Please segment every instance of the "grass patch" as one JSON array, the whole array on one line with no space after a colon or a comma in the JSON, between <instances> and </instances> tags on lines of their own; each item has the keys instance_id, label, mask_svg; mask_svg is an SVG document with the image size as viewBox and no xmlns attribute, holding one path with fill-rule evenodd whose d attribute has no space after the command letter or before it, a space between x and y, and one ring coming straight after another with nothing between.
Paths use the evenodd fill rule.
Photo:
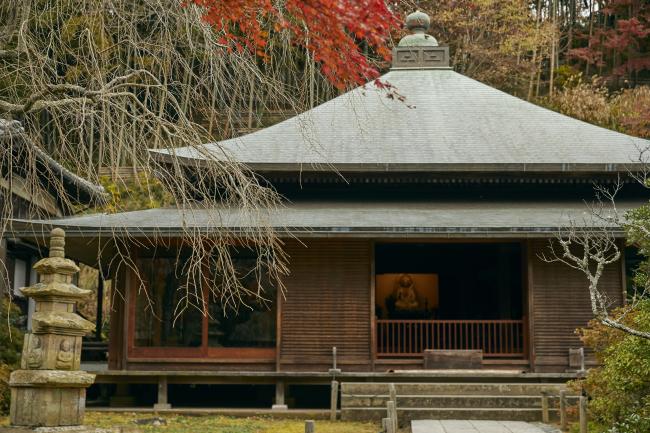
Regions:
<instances>
[{"instance_id":1,"label":"grass patch","mask_svg":"<svg viewBox=\"0 0 650 433\"><path fill-rule=\"evenodd\" d=\"M296 420L275 419L266 417L258 417L242 418L219 416L201 416L161 415L158 416L166 421L166 425L155 426L151 425L136 425L134 420L151 418L158 415L146 414L94 412L90 411L86 413L85 424L91 426L106 428L120 426L134 428L143 432L170 433L304 433L304 421ZM378 426L372 423L342 422L342 421L333 422L322 420L316 420L316 432L321 433L375 433L379 430ZM8 424L8 418L0 416L0 426Z\"/></svg>"}]
</instances>

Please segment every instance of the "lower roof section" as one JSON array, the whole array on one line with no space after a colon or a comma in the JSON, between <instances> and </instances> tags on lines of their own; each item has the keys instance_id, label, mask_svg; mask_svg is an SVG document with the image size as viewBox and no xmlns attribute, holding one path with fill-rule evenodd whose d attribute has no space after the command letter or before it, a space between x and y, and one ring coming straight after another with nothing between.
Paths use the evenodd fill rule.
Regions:
<instances>
[{"instance_id":1,"label":"lower roof section","mask_svg":"<svg viewBox=\"0 0 650 433\"><path fill-rule=\"evenodd\" d=\"M567 202L430 201L426 202L305 202L288 204L280 208L246 211L230 208L163 208L112 214L93 214L61 219L45 220L13 220L13 232L15 236L41 236L55 226L65 229L69 236L111 237L130 236L181 236L189 233L231 233L245 236L259 229L272 228L281 233L309 237L353 236L361 237L546 237L572 225L580 228L601 227L606 225L603 220L593 216L588 204L580 202ZM640 206L641 202L618 203L618 213ZM612 215L612 209L605 206L600 215ZM620 236L620 229L611 227Z\"/></svg>"}]
</instances>

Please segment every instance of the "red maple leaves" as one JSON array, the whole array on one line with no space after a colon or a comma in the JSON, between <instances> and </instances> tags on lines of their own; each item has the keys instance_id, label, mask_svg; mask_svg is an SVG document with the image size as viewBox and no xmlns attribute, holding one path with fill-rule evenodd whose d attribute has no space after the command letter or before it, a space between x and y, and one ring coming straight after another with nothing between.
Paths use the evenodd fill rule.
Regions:
<instances>
[{"instance_id":1,"label":"red maple leaves","mask_svg":"<svg viewBox=\"0 0 650 433\"><path fill-rule=\"evenodd\" d=\"M602 12L609 22L610 17L615 18L613 26L601 28L594 31L592 37L588 39L588 46L570 50L570 56L600 67L612 63L614 75L623 75L644 70L650 69L650 57L647 53L648 46L648 36L650 36L650 4L645 0L606 0Z\"/></svg>"},{"instance_id":2,"label":"red maple leaves","mask_svg":"<svg viewBox=\"0 0 650 433\"><path fill-rule=\"evenodd\" d=\"M361 84L378 76L379 72L361 48L366 46L382 59L389 60L391 54L387 41L392 31L399 27L399 21L396 15L388 8L383 0L287 0L280 2L269 0L189 0L205 9L204 19L216 28L222 36L221 42L230 48L239 50L248 49L263 57L268 56L267 44L272 32L287 30L291 36L292 43L307 50L320 66L322 72L332 84L341 89L351 84Z\"/></svg>"}]
</instances>

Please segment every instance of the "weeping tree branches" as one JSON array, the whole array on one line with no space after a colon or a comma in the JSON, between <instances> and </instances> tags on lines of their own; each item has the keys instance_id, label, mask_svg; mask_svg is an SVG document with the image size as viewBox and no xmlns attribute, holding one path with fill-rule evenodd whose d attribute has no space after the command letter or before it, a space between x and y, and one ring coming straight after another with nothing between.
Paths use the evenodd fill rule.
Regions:
<instances>
[{"instance_id":1,"label":"weeping tree branches","mask_svg":"<svg viewBox=\"0 0 650 433\"><path fill-rule=\"evenodd\" d=\"M610 312L615 305L608 296L602 282L602 278L606 268L618 262L622 255L620 244L613 231L616 227L624 228L628 237L628 241L639 246L646 245L650 240L650 221L647 217L647 205L643 208L623 213L619 211L615 198L623 185L620 181L612 190L597 186L598 202L588 206L588 211L582 222L572 221L569 227L561 231L555 239L549 242L547 253L541 255L541 259L548 262L559 262L582 273L587 278L591 310L595 317L604 325L644 339L650 339L650 333L635 328L626 321L626 314L635 309L638 303L650 295L650 281L645 273L647 269L637 269L636 287L624 306L614 317ZM644 179L642 185L649 185ZM645 254L645 247L640 251ZM639 177L638 173L632 176Z\"/></svg>"},{"instance_id":2,"label":"weeping tree branches","mask_svg":"<svg viewBox=\"0 0 650 433\"><path fill-rule=\"evenodd\" d=\"M272 285L281 291L287 258L276 230L264 223L269 213L281 206L279 197L224 151L219 157L208 155L200 166L187 165L174 155L173 148L189 145L201 153L200 145L236 135L244 128L264 126L268 114L301 112L312 103L328 99L338 92L319 70L309 63L304 47L294 45L289 31L281 28L269 35L262 56L254 50L233 50L219 41L223 34L203 20L204 10L195 6L184 6L180 0L4 0L0 5L0 61L0 118L20 120L24 128L23 139L68 169L95 184L103 181L102 175L108 173L111 183L120 185L134 195L144 190L147 195L155 182L189 220L202 214L202 227L221 228L213 231L187 224L178 242L191 250L189 258L177 261L177 271L186 276L177 313L189 308L198 308L206 315L209 302L221 302L231 312L249 303L266 300L264 288ZM111 266L138 270L132 254L133 247L154 248L172 242L162 233L142 237L114 227ZM13 172L3 168L21 166L21 175L32 191L43 190L43 173L35 152L23 153L19 162L15 153L3 151L0 155L4 178L11 178ZM260 283L255 290L242 286L240 273L229 256L235 248L251 250L256 260L251 271ZM251 224L236 233L223 227L224 211L235 208ZM67 213L78 209L65 192L59 177L50 177ZM11 200L2 200L0 238L10 226ZM127 166L148 180L132 187L118 169ZM162 164L151 157L149 148L170 150L171 160ZM147 296L147 281L140 280L140 292ZM34 207L32 216L40 216ZM122 210L118 204L111 211Z\"/></svg>"},{"instance_id":3,"label":"weeping tree branches","mask_svg":"<svg viewBox=\"0 0 650 433\"><path fill-rule=\"evenodd\" d=\"M129 88L140 88L159 87L163 85L147 70L137 70L122 76L116 77L96 90L73 84L46 84L45 89L32 93L23 103L18 104L0 100L0 113L5 116L24 116L33 112L69 106L82 105L96 105L102 101L109 102L114 99L122 97L130 98L142 109L147 110L136 96ZM139 80L140 76L152 82L148 84Z\"/></svg>"}]
</instances>

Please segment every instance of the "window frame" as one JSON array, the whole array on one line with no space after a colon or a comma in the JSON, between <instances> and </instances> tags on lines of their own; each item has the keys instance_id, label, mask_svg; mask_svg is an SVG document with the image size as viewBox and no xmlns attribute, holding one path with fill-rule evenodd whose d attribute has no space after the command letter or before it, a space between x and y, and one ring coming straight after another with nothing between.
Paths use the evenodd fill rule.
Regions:
<instances>
[{"instance_id":1,"label":"window frame","mask_svg":"<svg viewBox=\"0 0 650 433\"><path fill-rule=\"evenodd\" d=\"M271 363L276 361L277 347L279 335L277 323L280 321L279 308L276 308L276 346L267 348L245 347L209 347L208 342L208 327L209 319L207 315L202 315L201 340L201 345L197 347L178 347L156 346L141 347L135 345L136 313L137 289L137 276L133 270L129 270L127 278L127 299L128 303L126 328L127 332L127 362L202 362L261 363ZM134 250L133 262L135 263L141 258L141 248ZM203 277L208 272L206 263L203 267ZM280 295L276 292L276 303L280 303ZM179 243L173 243L170 248L178 248Z\"/></svg>"}]
</instances>

